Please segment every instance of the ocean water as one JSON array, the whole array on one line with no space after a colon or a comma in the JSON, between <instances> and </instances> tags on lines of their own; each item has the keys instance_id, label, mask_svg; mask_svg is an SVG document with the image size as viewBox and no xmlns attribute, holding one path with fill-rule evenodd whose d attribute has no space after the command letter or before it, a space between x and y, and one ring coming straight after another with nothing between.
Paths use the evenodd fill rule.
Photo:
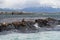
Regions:
<instances>
[{"instance_id":1,"label":"ocean water","mask_svg":"<svg viewBox=\"0 0 60 40\"><path fill-rule=\"evenodd\" d=\"M0 40L60 40L60 32L58 31L46 31L44 32L32 33L15 33L13 32L9 34L4 35L0 35Z\"/></svg>"},{"instance_id":2,"label":"ocean water","mask_svg":"<svg viewBox=\"0 0 60 40\"><path fill-rule=\"evenodd\" d=\"M43 14L43 15L42 14L31 14L31 15L0 15L0 22L12 22L12 21L19 21L24 18L26 20L27 19L28 20L28 19L32 19L33 20L34 19L42 18L43 20L44 18L48 18L48 17L55 18L55 19L60 19L60 14L53 14L53 15L51 14L50 15ZM10 20L8 21L8 20ZM10 21L11 20L11 21Z\"/></svg>"},{"instance_id":3,"label":"ocean water","mask_svg":"<svg viewBox=\"0 0 60 40\"><path fill-rule=\"evenodd\" d=\"M34 33L21 33L10 31L6 31L0 32L0 40L60 40L60 25L57 25L57 27L56 25L54 29L53 27L53 31L52 28L48 29L43 28L39 30L41 31L40 32ZM33 15L0 15L0 22L7 22L18 21L24 18L25 19L33 19L42 18L51 17L56 19L60 19L60 15L43 15L39 14L35 14ZM48 31L44 31L44 30L48 30ZM49 31L50 29L51 31ZM42 30L43 30L43 31L42 32Z\"/></svg>"}]
</instances>

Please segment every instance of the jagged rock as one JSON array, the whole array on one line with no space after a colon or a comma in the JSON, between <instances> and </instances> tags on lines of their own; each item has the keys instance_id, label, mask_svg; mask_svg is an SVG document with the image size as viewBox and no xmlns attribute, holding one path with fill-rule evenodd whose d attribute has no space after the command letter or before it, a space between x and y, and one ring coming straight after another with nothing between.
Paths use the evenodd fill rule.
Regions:
<instances>
[{"instance_id":1,"label":"jagged rock","mask_svg":"<svg viewBox=\"0 0 60 40\"><path fill-rule=\"evenodd\" d=\"M29 21L28 20L27 25L31 30L36 30L35 25L34 27L35 22L31 21Z\"/></svg>"},{"instance_id":2,"label":"jagged rock","mask_svg":"<svg viewBox=\"0 0 60 40\"><path fill-rule=\"evenodd\" d=\"M49 26L48 21L43 19L38 19L34 21L37 22L39 25L39 27Z\"/></svg>"},{"instance_id":3,"label":"jagged rock","mask_svg":"<svg viewBox=\"0 0 60 40\"><path fill-rule=\"evenodd\" d=\"M49 21L48 22L48 24L53 25L51 24L56 25L57 24L57 20L53 18L46 18L45 20Z\"/></svg>"},{"instance_id":4,"label":"jagged rock","mask_svg":"<svg viewBox=\"0 0 60 40\"><path fill-rule=\"evenodd\" d=\"M51 18L48 18L44 19L37 19L33 21L28 20L30 21L25 21L23 18L22 21L17 21L10 23L5 23L7 22L0 23L0 31L13 29L13 26L15 30L16 29L22 32L30 31L34 30L35 31L39 29L37 28L44 27L51 27L52 24L55 24L56 20L56 19ZM37 23L37 27L36 25ZM11 28L10 29L10 27L11 27Z\"/></svg>"}]
</instances>

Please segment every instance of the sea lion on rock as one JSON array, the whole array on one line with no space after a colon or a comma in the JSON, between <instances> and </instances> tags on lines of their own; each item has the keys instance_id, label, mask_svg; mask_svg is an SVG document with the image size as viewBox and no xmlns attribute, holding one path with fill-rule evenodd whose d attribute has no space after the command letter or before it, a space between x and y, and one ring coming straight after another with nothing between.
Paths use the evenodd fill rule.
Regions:
<instances>
[{"instance_id":1,"label":"sea lion on rock","mask_svg":"<svg viewBox=\"0 0 60 40\"><path fill-rule=\"evenodd\" d=\"M42 22L44 26L45 26L49 25L47 23L49 22L47 20L43 20Z\"/></svg>"},{"instance_id":2,"label":"sea lion on rock","mask_svg":"<svg viewBox=\"0 0 60 40\"><path fill-rule=\"evenodd\" d=\"M43 27L43 19L38 19L34 21L38 21L37 22L39 26L39 27Z\"/></svg>"},{"instance_id":3,"label":"sea lion on rock","mask_svg":"<svg viewBox=\"0 0 60 40\"><path fill-rule=\"evenodd\" d=\"M12 25L17 29L20 25L22 23L18 22L12 22Z\"/></svg>"},{"instance_id":4,"label":"sea lion on rock","mask_svg":"<svg viewBox=\"0 0 60 40\"><path fill-rule=\"evenodd\" d=\"M23 26L27 25L26 24L26 23L25 19L22 19L21 24Z\"/></svg>"},{"instance_id":5,"label":"sea lion on rock","mask_svg":"<svg viewBox=\"0 0 60 40\"><path fill-rule=\"evenodd\" d=\"M0 30L7 30L7 28L9 25L9 23L3 22L4 23L0 23Z\"/></svg>"},{"instance_id":6,"label":"sea lion on rock","mask_svg":"<svg viewBox=\"0 0 60 40\"><path fill-rule=\"evenodd\" d=\"M57 22L57 20L53 18L46 18L45 20L49 21L48 22L48 24L52 25L53 24L57 24L56 20Z\"/></svg>"},{"instance_id":7,"label":"sea lion on rock","mask_svg":"<svg viewBox=\"0 0 60 40\"><path fill-rule=\"evenodd\" d=\"M17 22L12 22L12 26L13 24L16 29L17 29L22 26L23 27L26 25L24 20L20 22L19 21Z\"/></svg>"},{"instance_id":8,"label":"sea lion on rock","mask_svg":"<svg viewBox=\"0 0 60 40\"><path fill-rule=\"evenodd\" d=\"M27 22L23 19L22 21L14 22L12 22L12 23L16 29L20 30L21 32L25 32L27 28L26 23Z\"/></svg>"},{"instance_id":9,"label":"sea lion on rock","mask_svg":"<svg viewBox=\"0 0 60 40\"><path fill-rule=\"evenodd\" d=\"M43 19L36 19L35 21L37 22L39 27L49 26L48 21Z\"/></svg>"}]
</instances>

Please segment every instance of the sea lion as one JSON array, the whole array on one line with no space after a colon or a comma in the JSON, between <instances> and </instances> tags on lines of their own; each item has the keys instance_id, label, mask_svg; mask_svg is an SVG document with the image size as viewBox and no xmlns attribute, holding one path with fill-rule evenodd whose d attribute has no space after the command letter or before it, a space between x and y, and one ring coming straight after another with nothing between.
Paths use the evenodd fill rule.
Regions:
<instances>
[{"instance_id":1,"label":"sea lion","mask_svg":"<svg viewBox=\"0 0 60 40\"><path fill-rule=\"evenodd\" d=\"M17 29L20 25L22 23L18 22L12 22L12 25Z\"/></svg>"},{"instance_id":2,"label":"sea lion","mask_svg":"<svg viewBox=\"0 0 60 40\"><path fill-rule=\"evenodd\" d=\"M7 27L11 24L4 22L2 23L0 23L0 30L7 30Z\"/></svg>"},{"instance_id":3,"label":"sea lion","mask_svg":"<svg viewBox=\"0 0 60 40\"><path fill-rule=\"evenodd\" d=\"M37 22L39 27L44 27L49 25L47 20L43 19L36 19L35 22Z\"/></svg>"}]
</instances>

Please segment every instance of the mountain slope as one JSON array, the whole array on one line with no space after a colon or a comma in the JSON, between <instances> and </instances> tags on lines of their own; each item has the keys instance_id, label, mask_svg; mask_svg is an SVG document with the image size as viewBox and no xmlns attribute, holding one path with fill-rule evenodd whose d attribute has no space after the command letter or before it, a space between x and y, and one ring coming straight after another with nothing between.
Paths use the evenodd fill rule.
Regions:
<instances>
[{"instance_id":1,"label":"mountain slope","mask_svg":"<svg viewBox=\"0 0 60 40\"><path fill-rule=\"evenodd\" d=\"M22 9L22 11L31 12L60 12L60 8L56 8L46 7L47 8L41 7L29 7L31 8L26 8Z\"/></svg>"},{"instance_id":2,"label":"mountain slope","mask_svg":"<svg viewBox=\"0 0 60 40\"><path fill-rule=\"evenodd\" d=\"M46 7L30 7L21 9L16 9L4 8L0 8L0 11L20 11L31 12L60 12L60 8L56 8Z\"/></svg>"}]
</instances>

